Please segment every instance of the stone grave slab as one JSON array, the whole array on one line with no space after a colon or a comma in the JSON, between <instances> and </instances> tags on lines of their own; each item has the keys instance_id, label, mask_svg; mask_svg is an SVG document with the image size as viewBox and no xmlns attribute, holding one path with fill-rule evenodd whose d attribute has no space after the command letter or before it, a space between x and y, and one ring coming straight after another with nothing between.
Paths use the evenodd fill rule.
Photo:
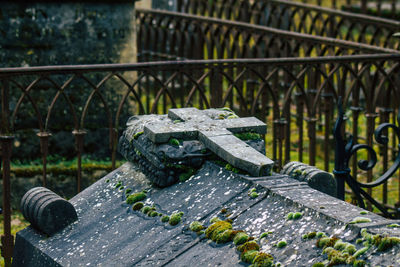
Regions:
<instances>
[{"instance_id":1,"label":"stone grave slab","mask_svg":"<svg viewBox=\"0 0 400 267\"><path fill-rule=\"evenodd\" d=\"M77 196L70 200L78 213L78 221L53 236L47 237L31 227L17 233L16 250L14 256L14 266L147 266L151 265L184 266L214 266L219 264L223 266L245 266L232 242L225 244L217 244L204 237L191 231L188 226L193 221L199 221L208 226L212 218L231 219L233 228L242 230L258 239L263 232L272 232L267 238L258 240L262 251L270 253L274 258L274 262L280 262L284 266L309 266L313 263L326 260L326 255L322 255L322 250L315 247L316 239L303 240L302 236L312 231L321 231L330 236L335 234L344 241L355 243L360 234L363 223L347 225L354 218L358 217L363 210L304 185L300 188L294 185L299 182L288 176L278 175L288 187L275 188L276 184L268 184L272 177L265 177L265 184L261 180L260 176L255 183L251 178L234 173L212 163L204 164L197 174L188 180L163 189L150 187L148 181L135 163L127 163L100 180ZM148 188L147 198L143 201L147 205L155 205L156 211L166 215L175 212L183 212L182 220L175 226L160 222L160 217L150 217L139 211L133 211L130 205L126 204L125 189L131 189L134 193ZM371 263L377 264L387 263L395 266L400 260L398 253L400 248L396 246L387 252L380 254L374 248L363 257ZM370 218L367 229L374 233L394 222L373 214L361 215ZM302 217L297 220L288 220L287 215L291 212L302 212ZM273 246L283 240L288 244L282 248ZM253 198L248 195L251 190L257 191L257 197ZM114 188L120 181L124 189ZM400 234L394 231L390 235ZM221 213L225 209L228 213Z\"/></svg>"},{"instance_id":2,"label":"stone grave slab","mask_svg":"<svg viewBox=\"0 0 400 267\"><path fill-rule=\"evenodd\" d=\"M157 125L187 124L175 132L183 138L204 135L221 138L215 147L222 150L233 135L228 122L214 122L221 114L221 110L210 109L199 113L196 109L188 110L171 110L171 117L151 115L139 118L135 117L128 122L129 127L120 141L120 149L129 161L89 187L68 202L76 212L77 218L60 231L47 233L35 224L17 233L12 266L217 266L311 266L317 262L332 266L347 263L352 264L400 266L400 221L389 220L342 201L322 192L332 193L332 177L324 173L317 179L311 175L321 171L302 163L293 163L284 167L283 172L252 176L247 173L242 173L212 157L212 152L201 153L207 141L191 140L180 142L176 147L152 142L146 133L147 125L156 134ZM199 167L188 178L165 187L157 186L151 178L161 171L172 177L177 168L188 168L181 161L188 165ZM45 205L40 201L52 195L47 190L35 189L36 194L28 193L22 202L26 204L25 216L32 222L37 222L36 205ZM257 164L258 156L254 158L250 155L236 154L245 160ZM228 110L222 117L232 116ZM251 144L243 142L240 146L245 147ZM197 231L193 227L193 221L197 224ZM177 164L174 168L169 167L172 163ZM226 153L222 159L228 161ZM229 149L229 155L236 155ZM188 135L183 130L189 128ZM222 135L211 133L220 131Z\"/></svg>"}]
</instances>

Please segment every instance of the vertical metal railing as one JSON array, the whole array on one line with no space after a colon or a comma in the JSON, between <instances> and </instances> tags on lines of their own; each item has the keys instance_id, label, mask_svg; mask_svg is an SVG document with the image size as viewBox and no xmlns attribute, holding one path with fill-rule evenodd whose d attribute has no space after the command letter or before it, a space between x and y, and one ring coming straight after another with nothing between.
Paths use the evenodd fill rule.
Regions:
<instances>
[{"instance_id":1,"label":"vertical metal railing","mask_svg":"<svg viewBox=\"0 0 400 267\"><path fill-rule=\"evenodd\" d=\"M4 231L1 237L1 253L4 258L5 267L11 266L11 261L13 250L14 237L11 234L11 207L10 203L11 197L10 165L14 136L11 134L9 118L10 118L9 95L9 84L7 79L0 80L1 92L2 119L2 123L0 136L2 160L1 165L2 169L3 197L2 199L3 203L3 217Z\"/></svg>"}]
</instances>

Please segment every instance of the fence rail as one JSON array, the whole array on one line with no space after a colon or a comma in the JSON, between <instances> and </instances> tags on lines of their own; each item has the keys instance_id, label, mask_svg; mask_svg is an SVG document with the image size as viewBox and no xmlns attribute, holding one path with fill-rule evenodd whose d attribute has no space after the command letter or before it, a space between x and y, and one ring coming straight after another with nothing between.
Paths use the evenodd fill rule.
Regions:
<instances>
[{"instance_id":1,"label":"fence rail","mask_svg":"<svg viewBox=\"0 0 400 267\"><path fill-rule=\"evenodd\" d=\"M329 5L333 8L343 8L348 9L366 14L368 13L379 16L385 15L387 17L398 18L398 14L399 10L398 1L396 0L376 0L372 1L364 0L334 0L330 1L316 0L301 0L302 2L320 5L324 2Z\"/></svg>"},{"instance_id":2,"label":"fence rail","mask_svg":"<svg viewBox=\"0 0 400 267\"><path fill-rule=\"evenodd\" d=\"M392 37L393 34L400 31L400 22L394 20L359 14L292 1L282 0L261 0L257 1L241 0L219 0L215 1L201 0L180 0L177 5L177 10L181 12L198 15L251 23L295 32L341 39L383 47L397 49L399 48L399 43L397 39Z\"/></svg>"},{"instance_id":3,"label":"fence rail","mask_svg":"<svg viewBox=\"0 0 400 267\"><path fill-rule=\"evenodd\" d=\"M12 239L10 232L10 163L13 158L12 149L13 139L28 121L28 125L36 131L37 144L41 149L44 166L48 155L48 144L51 139L51 133L60 129L56 124L62 120L63 130L70 131L76 142L76 152L79 159L85 151L85 138L88 127L106 127L109 131L109 144L114 164L115 159L117 136L125 126L126 118L130 115L149 113L165 113L169 108L191 106L203 108L228 106L242 116L254 115L266 122L269 129L267 136L267 155L275 161L277 169L289 160L300 160L332 171L332 129L335 105L339 97L343 97L344 103L351 111L347 116L355 140L373 146L372 133L376 122L391 122L395 119L400 101L400 55L385 54L332 57L259 59L201 60L125 64L15 68L0 68L2 119L0 140L2 149L3 209L5 228L2 252L9 256ZM382 197L383 201L394 213L400 200L398 177L383 185L381 191L374 191L373 195ZM388 166L397 148L396 141L389 132L390 143L385 147L379 146L383 166ZM357 179L368 182L373 181L373 172L352 174ZM81 163L78 159L77 186L78 192L81 179ZM44 167L43 178L45 183L47 173ZM80 101L75 100L79 94Z\"/></svg>"},{"instance_id":4,"label":"fence rail","mask_svg":"<svg viewBox=\"0 0 400 267\"><path fill-rule=\"evenodd\" d=\"M274 28L246 23L199 16L174 12L138 9L137 14L139 28L138 35L138 45L139 61L144 62L159 60L168 60L176 58L187 59L247 58L290 57L332 56L368 53L400 53L398 50L332 38L288 31Z\"/></svg>"}]
</instances>

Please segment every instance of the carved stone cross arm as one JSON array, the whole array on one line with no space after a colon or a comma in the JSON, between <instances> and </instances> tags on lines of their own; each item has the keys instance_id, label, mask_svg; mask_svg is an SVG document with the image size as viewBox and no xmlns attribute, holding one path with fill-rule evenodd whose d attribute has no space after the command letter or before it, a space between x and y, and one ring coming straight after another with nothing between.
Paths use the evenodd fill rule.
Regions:
<instances>
[{"instance_id":1,"label":"carved stone cross arm","mask_svg":"<svg viewBox=\"0 0 400 267\"><path fill-rule=\"evenodd\" d=\"M195 108L183 108L181 109L170 109L168 115L171 120L167 123L163 122L150 123L144 127L144 131L150 140L156 143L162 143L166 142L171 138L176 138L186 140L192 140L196 139L200 141L209 149L217 155L228 162L233 166L249 172L252 176L262 176L269 173L273 165L273 161L254 149L232 134L236 133L240 133L249 131L264 134L266 133L266 125L255 117L220 120L215 120L209 117L203 112Z\"/></svg>"}]
</instances>

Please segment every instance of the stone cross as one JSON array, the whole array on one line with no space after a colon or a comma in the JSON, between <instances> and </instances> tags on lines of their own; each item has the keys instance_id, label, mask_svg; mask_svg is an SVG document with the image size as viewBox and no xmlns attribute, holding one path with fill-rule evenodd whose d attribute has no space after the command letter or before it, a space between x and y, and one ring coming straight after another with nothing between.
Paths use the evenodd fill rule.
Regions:
<instances>
[{"instance_id":1,"label":"stone cross","mask_svg":"<svg viewBox=\"0 0 400 267\"><path fill-rule=\"evenodd\" d=\"M150 123L144 127L144 132L151 141L155 143L165 143L171 138L175 138L187 140L192 140L197 139L213 152L233 166L249 172L252 176L261 176L269 174L272 168L274 162L232 134L250 131L262 134L266 134L266 125L261 121L254 117L229 119L223 120L214 120L201 111L195 108L182 108L180 109L170 109L168 113L169 120L167 121ZM184 121L176 123L177 120Z\"/></svg>"}]
</instances>

